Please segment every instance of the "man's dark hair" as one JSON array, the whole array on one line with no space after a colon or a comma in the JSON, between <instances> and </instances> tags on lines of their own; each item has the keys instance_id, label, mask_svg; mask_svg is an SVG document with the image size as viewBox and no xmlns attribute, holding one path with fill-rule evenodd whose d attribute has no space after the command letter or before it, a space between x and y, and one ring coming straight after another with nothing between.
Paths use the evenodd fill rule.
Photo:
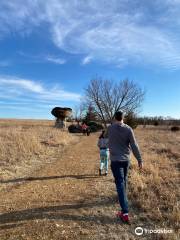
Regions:
<instances>
[{"instance_id":1,"label":"man's dark hair","mask_svg":"<svg viewBox=\"0 0 180 240\"><path fill-rule=\"evenodd\" d=\"M115 118L117 121L121 121L123 119L123 115L124 115L122 111L117 111L115 114Z\"/></svg>"}]
</instances>

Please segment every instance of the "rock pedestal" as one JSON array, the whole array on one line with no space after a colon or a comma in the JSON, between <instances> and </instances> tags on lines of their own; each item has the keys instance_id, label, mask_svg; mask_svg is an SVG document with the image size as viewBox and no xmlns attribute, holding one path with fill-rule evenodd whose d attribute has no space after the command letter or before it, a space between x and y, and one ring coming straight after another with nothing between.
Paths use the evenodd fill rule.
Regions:
<instances>
[{"instance_id":1,"label":"rock pedestal","mask_svg":"<svg viewBox=\"0 0 180 240\"><path fill-rule=\"evenodd\" d=\"M62 120L63 119L59 119L57 118L55 122L55 127L58 128L65 128L66 126L66 119Z\"/></svg>"},{"instance_id":2,"label":"rock pedestal","mask_svg":"<svg viewBox=\"0 0 180 240\"><path fill-rule=\"evenodd\" d=\"M55 127L60 128L65 128L66 126L66 118L70 116L72 111L72 109L70 108L66 108L56 107L52 109L51 114L56 117L55 126Z\"/></svg>"}]
</instances>

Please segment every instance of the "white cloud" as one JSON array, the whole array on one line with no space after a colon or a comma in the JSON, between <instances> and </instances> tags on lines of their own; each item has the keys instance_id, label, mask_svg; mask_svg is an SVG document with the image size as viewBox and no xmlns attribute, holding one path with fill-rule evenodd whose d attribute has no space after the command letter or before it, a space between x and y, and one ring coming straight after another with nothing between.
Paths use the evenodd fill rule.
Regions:
<instances>
[{"instance_id":1,"label":"white cloud","mask_svg":"<svg viewBox=\"0 0 180 240\"><path fill-rule=\"evenodd\" d=\"M92 0L88 1L78 0L69 0L65 1L61 0L27 0L25 5L23 0L12 0L8 1L2 0L0 4L0 37L14 30L20 34L30 34L33 29L37 27L41 27L43 23L48 23L51 40L60 48L67 52L77 54L85 54L87 57L83 59L82 64L86 64L94 59L103 62L113 64L117 66L123 66L127 64L153 64L171 69L175 69L180 68L180 48L179 44L180 38L179 28L180 24L180 4L178 0L157 0L153 1L137 0L132 1L126 0L114 0L110 1L106 0ZM63 59L59 59L51 56L48 61L58 64L64 64ZM94 56L91 60L89 56Z\"/></svg>"},{"instance_id":2,"label":"white cloud","mask_svg":"<svg viewBox=\"0 0 180 240\"><path fill-rule=\"evenodd\" d=\"M39 102L45 101L44 104L47 104L48 101L52 103L55 101L63 102L64 101L79 101L80 99L80 94L78 94L71 92L66 91L56 86L57 87L44 87L41 83L31 80L14 77L4 76L0 76L0 88L1 94L0 98L2 99L17 100L17 99L21 102L25 101L30 100L30 101L35 100Z\"/></svg>"},{"instance_id":3,"label":"white cloud","mask_svg":"<svg viewBox=\"0 0 180 240\"><path fill-rule=\"evenodd\" d=\"M82 61L82 65L84 65L89 64L92 60L93 59L92 56L86 56Z\"/></svg>"},{"instance_id":4,"label":"white cloud","mask_svg":"<svg viewBox=\"0 0 180 240\"><path fill-rule=\"evenodd\" d=\"M18 54L23 57L26 58L31 61L34 62L40 63L45 61L60 65L62 65L66 63L66 60L57 56L49 55L34 55L28 54L22 51L18 51Z\"/></svg>"},{"instance_id":5,"label":"white cloud","mask_svg":"<svg viewBox=\"0 0 180 240\"><path fill-rule=\"evenodd\" d=\"M46 56L45 59L46 60L53 63L57 64L62 65L66 63L66 60L64 59L52 56Z\"/></svg>"},{"instance_id":6,"label":"white cloud","mask_svg":"<svg viewBox=\"0 0 180 240\"><path fill-rule=\"evenodd\" d=\"M80 102L80 94L75 93L66 91L58 86L54 86L50 85L46 86L42 85L41 83L36 81L9 76L0 76L0 108L2 111L0 111L0 117L3 111L6 111L6 117L31 118L52 118L51 111L55 106L70 106L71 102Z\"/></svg>"},{"instance_id":7,"label":"white cloud","mask_svg":"<svg viewBox=\"0 0 180 240\"><path fill-rule=\"evenodd\" d=\"M43 87L41 85L30 80L16 78L6 77L0 77L0 83L1 87L2 85L8 88L8 87L12 89L13 88L19 88L23 89L36 93L43 93L44 91Z\"/></svg>"}]
</instances>

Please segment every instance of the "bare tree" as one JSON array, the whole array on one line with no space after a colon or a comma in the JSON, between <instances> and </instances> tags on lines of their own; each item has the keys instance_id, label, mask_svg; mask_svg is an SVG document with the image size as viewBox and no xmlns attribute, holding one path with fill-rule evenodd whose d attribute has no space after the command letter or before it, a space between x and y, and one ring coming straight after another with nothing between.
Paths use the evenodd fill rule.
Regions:
<instances>
[{"instance_id":1,"label":"bare tree","mask_svg":"<svg viewBox=\"0 0 180 240\"><path fill-rule=\"evenodd\" d=\"M128 79L120 81L119 83L115 83L111 80L104 80L100 78L96 78L91 80L88 86L85 90L86 100L89 105L93 106L94 109L96 113L99 118L105 125L105 127L108 122L112 122L115 112L120 110L126 113L131 112L136 112L139 108L140 107L144 97L144 92L137 84L132 81L129 81Z\"/></svg>"},{"instance_id":2,"label":"bare tree","mask_svg":"<svg viewBox=\"0 0 180 240\"><path fill-rule=\"evenodd\" d=\"M73 110L73 114L75 121L77 121L79 124L80 120L81 122L84 116L86 107L85 106L84 102L79 103L81 104L75 106Z\"/></svg>"}]
</instances>

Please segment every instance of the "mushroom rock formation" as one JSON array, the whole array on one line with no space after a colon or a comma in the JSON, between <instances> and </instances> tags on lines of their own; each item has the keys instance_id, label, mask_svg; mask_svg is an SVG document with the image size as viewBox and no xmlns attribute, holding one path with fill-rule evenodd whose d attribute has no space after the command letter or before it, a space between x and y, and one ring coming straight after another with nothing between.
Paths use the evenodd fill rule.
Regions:
<instances>
[{"instance_id":1,"label":"mushroom rock formation","mask_svg":"<svg viewBox=\"0 0 180 240\"><path fill-rule=\"evenodd\" d=\"M55 117L56 117L55 127L60 128L62 128L66 127L66 118L70 116L72 112L72 109L70 108L62 107L64 108L60 107L56 107L52 109L51 114Z\"/></svg>"}]
</instances>

